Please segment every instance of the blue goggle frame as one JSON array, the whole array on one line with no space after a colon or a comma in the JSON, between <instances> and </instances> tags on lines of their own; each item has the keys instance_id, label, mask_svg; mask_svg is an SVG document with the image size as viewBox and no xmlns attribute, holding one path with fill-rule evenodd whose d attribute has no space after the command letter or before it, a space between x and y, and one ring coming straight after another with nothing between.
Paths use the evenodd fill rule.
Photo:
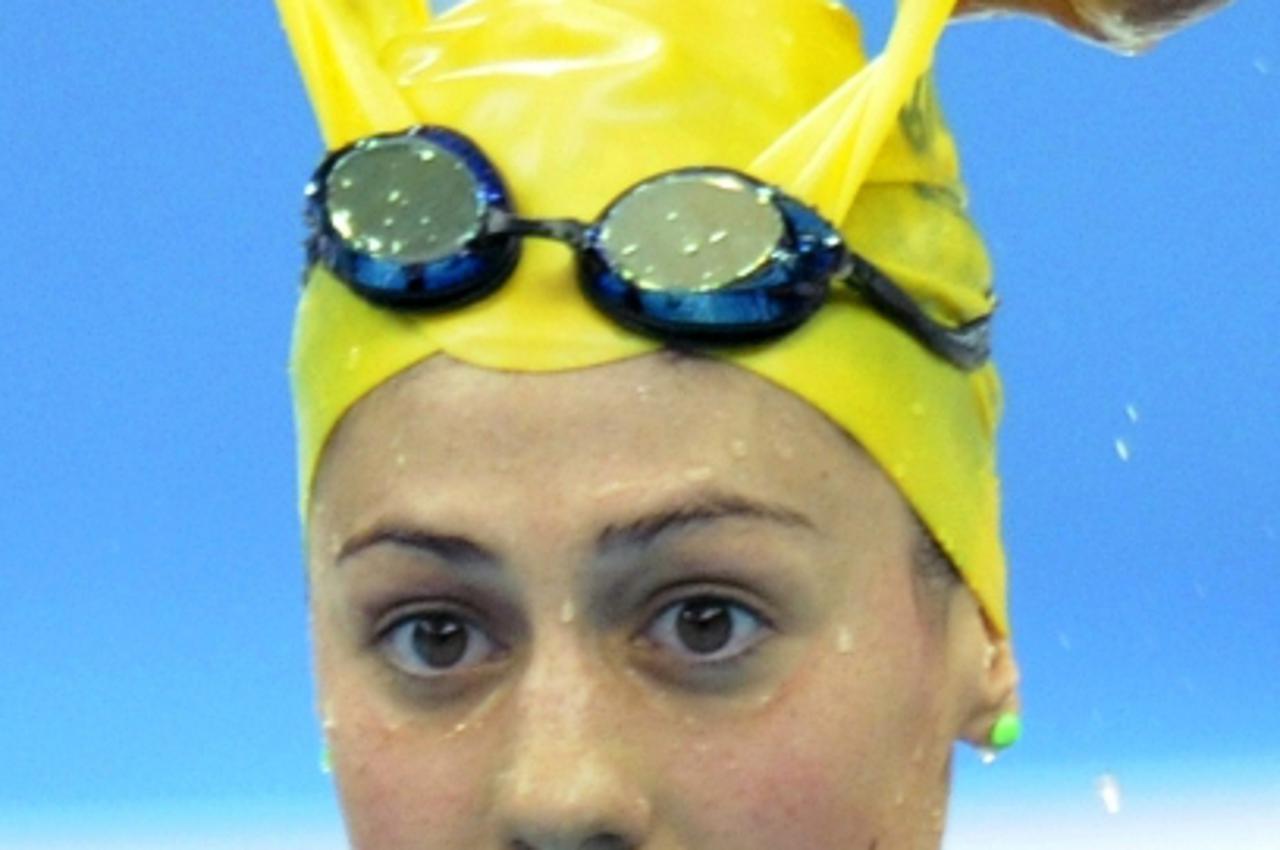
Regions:
<instances>
[{"instance_id":1,"label":"blue goggle frame","mask_svg":"<svg viewBox=\"0 0 1280 850\"><path fill-rule=\"evenodd\" d=\"M517 266L524 237L548 238L569 244L575 250L580 286L592 304L623 325L674 344L712 345L752 343L772 339L804 323L825 301L832 280L846 282L873 307L936 354L965 371L981 367L990 356L990 314L953 328L936 321L900 287L846 246L839 232L815 211L776 188L731 169L701 167L672 170L636 184L617 197L594 223L568 219L528 219L516 215L509 191L496 168L472 140L444 127L423 126L364 138L327 155L307 187L308 261L322 264L360 296L383 306L413 310L455 307L487 296L508 279ZM706 228L708 199L725 214L710 239L671 245L671 234L655 235L667 225L644 214L644 204L666 195L668 223L679 217L685 204L701 204L698 226ZM732 236L741 262L678 281L652 274L658 263L671 267L718 237ZM647 252L659 262L641 269L623 255L632 250ZM618 251L619 232L631 228L626 247Z\"/></svg>"}]
</instances>

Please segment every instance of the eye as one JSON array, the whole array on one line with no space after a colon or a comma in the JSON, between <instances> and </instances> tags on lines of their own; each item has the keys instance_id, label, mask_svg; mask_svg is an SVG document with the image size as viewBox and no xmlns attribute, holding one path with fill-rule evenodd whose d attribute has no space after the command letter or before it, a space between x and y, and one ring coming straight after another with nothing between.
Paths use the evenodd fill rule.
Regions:
<instances>
[{"instance_id":1,"label":"eye","mask_svg":"<svg viewBox=\"0 0 1280 850\"><path fill-rule=\"evenodd\" d=\"M644 634L651 642L668 648L677 656L695 666L708 666L734 663L746 656L764 640L771 628L765 618L743 604L724 597L707 594L698 594L678 601L664 608L652 622Z\"/></svg>"},{"instance_id":2,"label":"eye","mask_svg":"<svg viewBox=\"0 0 1280 850\"><path fill-rule=\"evenodd\" d=\"M416 613L402 618L386 630L380 640L381 648L392 664L404 672L420 678L435 678L482 664L495 654L499 647L478 626L460 615L445 611Z\"/></svg>"}]
</instances>

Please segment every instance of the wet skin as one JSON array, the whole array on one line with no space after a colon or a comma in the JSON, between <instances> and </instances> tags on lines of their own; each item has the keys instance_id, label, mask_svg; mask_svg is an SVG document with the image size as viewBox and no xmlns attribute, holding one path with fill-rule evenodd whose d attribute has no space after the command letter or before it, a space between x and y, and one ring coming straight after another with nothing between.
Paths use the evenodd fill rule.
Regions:
<instances>
[{"instance_id":1,"label":"wet skin","mask_svg":"<svg viewBox=\"0 0 1280 850\"><path fill-rule=\"evenodd\" d=\"M308 533L313 630L320 704L352 845L360 850L919 850L940 845L954 740L983 741L999 712L1013 704L1016 673L1006 644L992 641L974 601L964 588L924 589L911 564L917 537L907 507L877 467L819 412L758 377L722 363L657 355L559 375L499 373L435 357L381 386L353 408L326 450L313 495Z\"/></svg>"}]
</instances>

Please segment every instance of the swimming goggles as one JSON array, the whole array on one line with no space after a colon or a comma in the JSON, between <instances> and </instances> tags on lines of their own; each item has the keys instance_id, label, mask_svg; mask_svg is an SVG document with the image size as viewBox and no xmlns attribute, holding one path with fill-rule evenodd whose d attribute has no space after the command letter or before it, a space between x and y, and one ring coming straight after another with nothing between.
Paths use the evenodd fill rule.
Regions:
<instances>
[{"instance_id":1,"label":"swimming goggles","mask_svg":"<svg viewBox=\"0 0 1280 850\"><path fill-rule=\"evenodd\" d=\"M702 345L757 343L776 337L798 327L823 304L833 280L847 284L871 306L939 356L965 371L979 368L990 356L990 314L954 327L939 323L888 277L846 246L838 231L810 207L745 174L724 168L696 167L665 172L634 185L611 202L596 221L523 218L516 213L501 175L473 141L455 131L431 125L362 139L328 154L307 186L308 261L322 264L359 295L382 306L410 310L453 307L482 298L500 287L516 268L524 237L545 238L567 243L575 251L581 288L591 302L622 325L669 342Z\"/></svg>"}]
</instances>

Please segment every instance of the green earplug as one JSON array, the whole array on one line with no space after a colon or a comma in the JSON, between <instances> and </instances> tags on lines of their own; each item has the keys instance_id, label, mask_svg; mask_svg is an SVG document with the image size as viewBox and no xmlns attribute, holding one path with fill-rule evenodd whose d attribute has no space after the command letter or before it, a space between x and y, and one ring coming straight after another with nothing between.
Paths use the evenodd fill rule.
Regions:
<instances>
[{"instance_id":1,"label":"green earplug","mask_svg":"<svg viewBox=\"0 0 1280 850\"><path fill-rule=\"evenodd\" d=\"M1019 715L1014 712L1004 712L997 720L993 726L990 735L990 745L999 750L1003 750L1009 748L1019 740L1022 734L1022 723Z\"/></svg>"}]
</instances>

